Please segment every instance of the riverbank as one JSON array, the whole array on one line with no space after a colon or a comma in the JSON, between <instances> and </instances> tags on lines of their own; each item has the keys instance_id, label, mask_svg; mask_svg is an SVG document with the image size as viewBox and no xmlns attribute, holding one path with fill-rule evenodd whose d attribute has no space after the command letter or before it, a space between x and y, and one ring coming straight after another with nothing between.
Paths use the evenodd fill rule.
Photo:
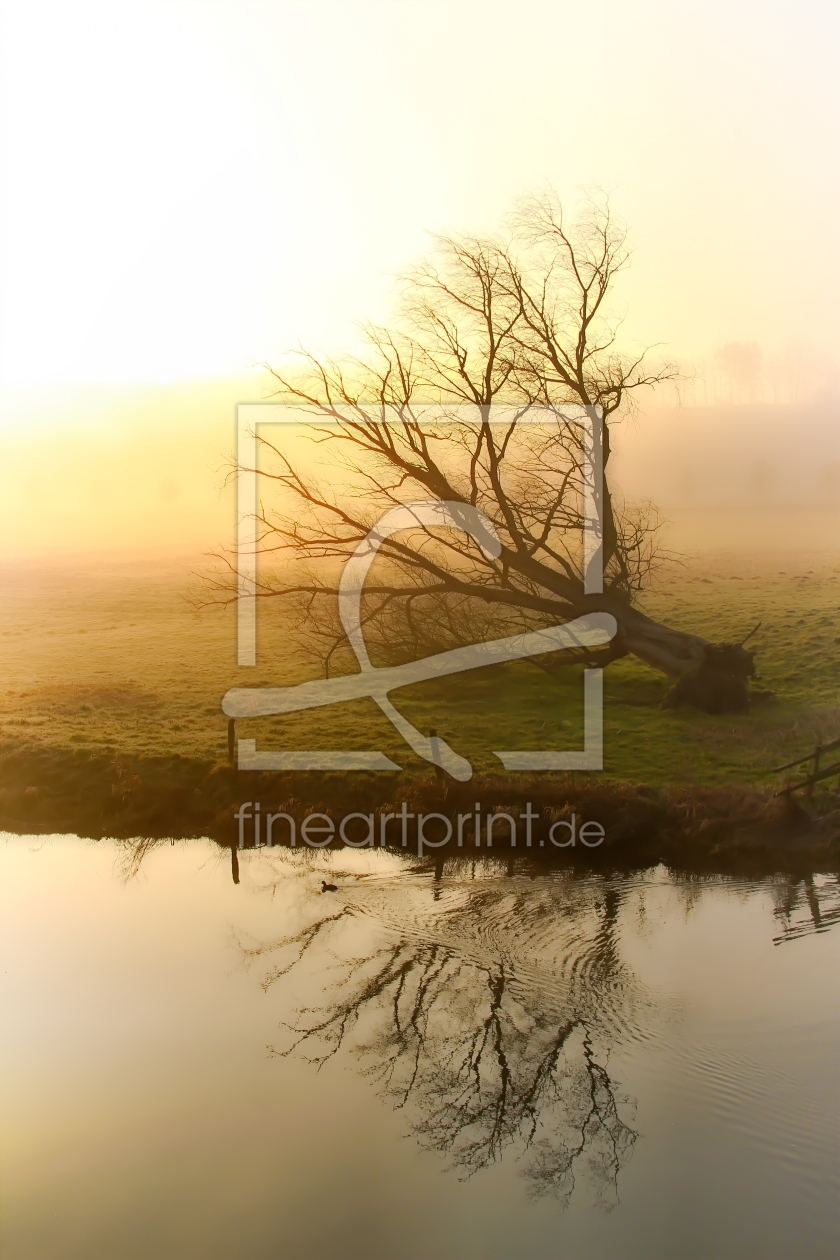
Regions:
<instances>
[{"instance_id":1,"label":"riverbank","mask_svg":"<svg viewBox=\"0 0 840 1260\"><path fill-rule=\"evenodd\" d=\"M316 847L397 846L427 858L468 852L528 854L536 863L578 859L600 866L656 863L707 870L789 870L815 863L825 870L840 869L840 809L833 793L822 793L808 810L796 800L746 786L666 788L592 779L589 775L477 776L467 783L404 775L283 774L240 771L230 765L180 756L143 756L0 745L0 829L19 834L70 832L89 838L184 838L208 836L224 847L251 848L264 843Z\"/></svg>"},{"instance_id":2,"label":"riverbank","mask_svg":"<svg viewBox=\"0 0 840 1260\"><path fill-rule=\"evenodd\" d=\"M716 715L661 707L670 681L629 657L604 672L604 772L537 776L502 774L494 749L575 749L583 744L583 683L579 666L549 676L532 662L511 662L460 675L456 690L448 679L401 689L393 699L420 732L433 729L474 766L468 784L436 779L371 700L294 714L236 721L236 738L254 739L259 750L337 749L379 751L403 769L378 775L241 773L227 763L228 728L220 702L228 687L289 685L320 672L295 655L287 623L271 607L260 611L258 669L235 666L235 609L198 614L184 599L191 578L188 562L15 568L4 573L4 626L0 640L0 828L21 834L71 831L84 837L148 838L208 836L227 847L254 843L257 811L289 814L298 844L307 814L324 813L334 829L315 838L341 846L341 821L350 813L373 814L374 843L382 843L382 817L405 809L413 817L405 846L426 853L486 852L490 814L491 853L511 848L513 821L517 853L530 853L536 862L646 865L660 861L685 869L769 871L837 867L837 819L827 818L840 802L825 786L807 809L774 797L786 778L771 771L840 733L837 557L798 554L785 557L706 556L673 568L645 601L650 612L671 624L715 638L741 638L758 621L756 701L748 714ZM384 842L402 847L402 822L387 821ZM351 844L364 839L366 823L358 818L344 832ZM291 843L291 824L277 819L272 840ZM416 836L419 813L443 816ZM475 804L480 803L480 843L475 846ZM587 821L604 827L603 840L594 829L579 837ZM247 801L251 814L235 817Z\"/></svg>"}]
</instances>

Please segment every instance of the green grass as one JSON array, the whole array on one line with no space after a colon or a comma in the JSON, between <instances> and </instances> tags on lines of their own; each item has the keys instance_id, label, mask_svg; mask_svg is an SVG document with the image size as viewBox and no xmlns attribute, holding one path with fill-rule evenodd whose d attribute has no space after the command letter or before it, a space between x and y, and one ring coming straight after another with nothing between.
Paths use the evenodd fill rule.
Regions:
<instances>
[{"instance_id":1,"label":"green grass","mask_svg":"<svg viewBox=\"0 0 840 1260\"><path fill-rule=\"evenodd\" d=\"M226 720L220 709L222 695L230 686L279 685L298 681L314 672L292 655L276 606L266 603L260 612L258 669L245 671L235 666L235 626L232 611L195 614L183 601L189 573L174 564L161 570L127 565L110 569L5 573L1 647L0 740L7 745L109 750L133 755L172 754L220 761L226 758ZM660 619L717 640L739 639L760 619L763 624L755 638L759 683L776 697L744 716L715 716L660 708L669 681L632 658L611 665L605 676L605 779L667 784L773 783L768 768L808 750L816 737L840 734L840 567L830 563L798 565L788 559L772 567L708 561L674 573L665 588L647 598L644 606ZM392 693L394 704L422 731L433 727L480 772L501 772L494 750L581 747L583 695L580 670L571 668L551 677L529 662L515 662ZM366 748L381 750L411 775L428 772L370 700L289 717L237 722L237 735L256 738L259 749Z\"/></svg>"}]
</instances>

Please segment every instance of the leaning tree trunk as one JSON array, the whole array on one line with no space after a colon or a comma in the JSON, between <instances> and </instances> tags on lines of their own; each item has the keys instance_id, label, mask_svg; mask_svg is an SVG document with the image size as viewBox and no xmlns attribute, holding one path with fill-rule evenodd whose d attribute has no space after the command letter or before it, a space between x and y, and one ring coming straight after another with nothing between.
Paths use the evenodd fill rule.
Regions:
<instances>
[{"instance_id":1,"label":"leaning tree trunk","mask_svg":"<svg viewBox=\"0 0 840 1260\"><path fill-rule=\"evenodd\" d=\"M750 703L747 679L755 674L753 654L740 643L712 643L699 636L660 624L638 610L608 597L597 601L599 611L609 611L616 619L618 626L614 655L631 654L676 681L664 702L669 706L689 704L711 713L746 711Z\"/></svg>"}]
</instances>

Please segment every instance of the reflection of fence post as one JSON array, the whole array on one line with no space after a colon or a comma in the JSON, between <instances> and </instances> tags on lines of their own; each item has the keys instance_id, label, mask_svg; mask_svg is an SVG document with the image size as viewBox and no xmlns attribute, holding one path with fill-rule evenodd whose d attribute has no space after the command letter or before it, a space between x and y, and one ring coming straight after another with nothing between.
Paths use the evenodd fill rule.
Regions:
<instances>
[{"instance_id":1,"label":"reflection of fence post","mask_svg":"<svg viewBox=\"0 0 840 1260\"><path fill-rule=\"evenodd\" d=\"M235 758L235 718L230 718L228 724L228 761L233 766Z\"/></svg>"}]
</instances>

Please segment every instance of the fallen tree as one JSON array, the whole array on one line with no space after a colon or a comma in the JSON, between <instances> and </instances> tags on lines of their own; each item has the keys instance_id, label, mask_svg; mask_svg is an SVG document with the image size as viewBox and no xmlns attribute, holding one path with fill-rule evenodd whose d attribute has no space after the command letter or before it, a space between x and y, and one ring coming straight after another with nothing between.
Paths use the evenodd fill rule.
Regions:
<instances>
[{"instance_id":1,"label":"fallen tree","mask_svg":"<svg viewBox=\"0 0 840 1260\"><path fill-rule=\"evenodd\" d=\"M287 506L259 509L262 554L285 563L257 583L258 596L284 599L294 608L328 664L347 641L335 613L338 568L390 508L407 502L436 501L479 511L500 544L492 556L467 534L424 524L381 540L375 576L363 592L363 622L368 639L386 658L562 622L595 611L613 615L618 633L605 651L577 656L602 665L630 653L676 681L668 703L688 703L711 712L745 710L749 705L748 678L754 673L753 654L742 643L717 643L656 621L637 606L657 557L658 513L649 505L625 505L610 476L610 428L632 403L634 394L675 377L675 368L617 348L618 320L608 306L615 278L627 262L626 234L605 202L593 203L570 229L553 196L523 203L509 237L440 239L435 255L404 277L401 304L392 327L366 327L367 354L341 363L304 353L298 362L274 369L278 400L305 408L315 425L309 434L333 463L326 479L264 437L260 476L277 489ZM582 545L588 487L595 496L598 547L590 556ZM592 441L598 444L602 466L592 481ZM541 662L550 671L571 659L567 653ZM548 423L530 424L536 408ZM598 583L586 580L597 565Z\"/></svg>"}]
</instances>

